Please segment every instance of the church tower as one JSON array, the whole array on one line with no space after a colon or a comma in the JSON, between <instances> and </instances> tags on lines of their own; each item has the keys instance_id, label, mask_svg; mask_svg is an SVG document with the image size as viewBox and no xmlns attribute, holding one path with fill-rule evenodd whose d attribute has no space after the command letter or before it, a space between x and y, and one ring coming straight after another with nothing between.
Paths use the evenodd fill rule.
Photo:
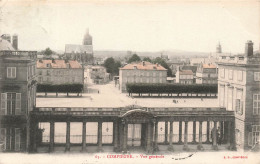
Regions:
<instances>
[{"instance_id":1,"label":"church tower","mask_svg":"<svg viewBox=\"0 0 260 164\"><path fill-rule=\"evenodd\" d=\"M222 48L220 44L221 43L219 43L216 48L216 53L222 53Z\"/></svg>"},{"instance_id":2,"label":"church tower","mask_svg":"<svg viewBox=\"0 0 260 164\"><path fill-rule=\"evenodd\" d=\"M85 36L84 34L83 45L92 45L92 37L89 33L89 29L87 28Z\"/></svg>"}]
</instances>

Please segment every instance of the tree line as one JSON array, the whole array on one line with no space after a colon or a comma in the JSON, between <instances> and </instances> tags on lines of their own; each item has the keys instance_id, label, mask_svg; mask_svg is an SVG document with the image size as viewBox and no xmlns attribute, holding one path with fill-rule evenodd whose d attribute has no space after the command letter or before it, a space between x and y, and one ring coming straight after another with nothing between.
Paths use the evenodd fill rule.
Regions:
<instances>
[{"instance_id":1,"label":"tree line","mask_svg":"<svg viewBox=\"0 0 260 164\"><path fill-rule=\"evenodd\" d=\"M206 84L208 85L202 84L169 84L155 83L151 84L143 83L128 83L127 85L126 83L126 88L129 95L133 93L144 94L156 93L161 94L172 94L191 93L196 93L194 94L203 93L209 93L216 94L218 91L218 85L216 84Z\"/></svg>"}]
</instances>

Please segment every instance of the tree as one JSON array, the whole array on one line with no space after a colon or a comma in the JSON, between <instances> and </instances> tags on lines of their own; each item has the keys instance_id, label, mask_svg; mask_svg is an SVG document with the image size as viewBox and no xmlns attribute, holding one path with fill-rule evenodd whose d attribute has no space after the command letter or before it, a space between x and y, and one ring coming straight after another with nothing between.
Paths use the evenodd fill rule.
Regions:
<instances>
[{"instance_id":1,"label":"tree","mask_svg":"<svg viewBox=\"0 0 260 164\"><path fill-rule=\"evenodd\" d=\"M112 73L113 72L114 64L115 66L115 61L113 57L109 57L111 58L107 58L104 63L104 67L106 68L107 73Z\"/></svg>"},{"instance_id":2,"label":"tree","mask_svg":"<svg viewBox=\"0 0 260 164\"><path fill-rule=\"evenodd\" d=\"M141 58L136 54L134 54L129 58L128 63L129 63L141 61Z\"/></svg>"},{"instance_id":3,"label":"tree","mask_svg":"<svg viewBox=\"0 0 260 164\"><path fill-rule=\"evenodd\" d=\"M45 56L49 56L53 54L54 53L49 47L47 48L43 51L43 53Z\"/></svg>"},{"instance_id":4,"label":"tree","mask_svg":"<svg viewBox=\"0 0 260 164\"><path fill-rule=\"evenodd\" d=\"M115 61L113 57L109 57L111 58L107 58L104 63L104 66L109 74L110 72L112 76L119 75L119 69L121 66L121 62L119 61Z\"/></svg>"},{"instance_id":5,"label":"tree","mask_svg":"<svg viewBox=\"0 0 260 164\"><path fill-rule=\"evenodd\" d=\"M121 66L121 62L120 61L116 61L114 66L114 70L113 71L115 75L119 75L119 69Z\"/></svg>"},{"instance_id":6,"label":"tree","mask_svg":"<svg viewBox=\"0 0 260 164\"><path fill-rule=\"evenodd\" d=\"M172 71L168 65L163 58L159 57L157 57L152 61L155 65L157 63L164 67L166 70L167 68L167 76L172 76Z\"/></svg>"},{"instance_id":7,"label":"tree","mask_svg":"<svg viewBox=\"0 0 260 164\"><path fill-rule=\"evenodd\" d=\"M152 61L149 57L145 57L144 56L143 61L152 62Z\"/></svg>"}]
</instances>

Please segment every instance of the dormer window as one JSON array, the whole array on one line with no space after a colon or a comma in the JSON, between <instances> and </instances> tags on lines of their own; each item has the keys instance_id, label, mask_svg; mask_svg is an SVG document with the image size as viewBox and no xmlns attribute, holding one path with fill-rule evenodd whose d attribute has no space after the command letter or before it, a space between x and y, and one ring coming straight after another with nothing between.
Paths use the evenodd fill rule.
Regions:
<instances>
[{"instance_id":1,"label":"dormer window","mask_svg":"<svg viewBox=\"0 0 260 164\"><path fill-rule=\"evenodd\" d=\"M137 69L137 66L134 66L134 69Z\"/></svg>"},{"instance_id":2,"label":"dormer window","mask_svg":"<svg viewBox=\"0 0 260 164\"><path fill-rule=\"evenodd\" d=\"M50 63L47 63L46 66L48 68L50 68Z\"/></svg>"}]
</instances>

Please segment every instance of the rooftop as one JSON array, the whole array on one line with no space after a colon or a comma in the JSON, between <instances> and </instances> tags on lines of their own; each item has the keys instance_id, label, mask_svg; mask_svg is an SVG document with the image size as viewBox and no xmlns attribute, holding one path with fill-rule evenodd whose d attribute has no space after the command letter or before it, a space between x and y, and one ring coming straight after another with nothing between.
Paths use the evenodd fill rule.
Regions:
<instances>
[{"instance_id":1,"label":"rooftop","mask_svg":"<svg viewBox=\"0 0 260 164\"><path fill-rule=\"evenodd\" d=\"M153 64L149 62L145 61L141 61L143 62L136 63L132 63L128 64L121 68L119 69L124 70L132 70L136 69L143 70L168 70L166 69L162 66L159 64Z\"/></svg>"},{"instance_id":2,"label":"rooftop","mask_svg":"<svg viewBox=\"0 0 260 164\"><path fill-rule=\"evenodd\" d=\"M193 75L193 74L192 70L180 70L179 74L182 75Z\"/></svg>"},{"instance_id":3,"label":"rooftop","mask_svg":"<svg viewBox=\"0 0 260 164\"><path fill-rule=\"evenodd\" d=\"M78 61L69 60L66 64L66 61L64 60L38 60L37 63L37 68L70 68L75 69L82 68L82 67Z\"/></svg>"},{"instance_id":4,"label":"rooftop","mask_svg":"<svg viewBox=\"0 0 260 164\"><path fill-rule=\"evenodd\" d=\"M212 69L216 69L216 65L212 64L203 64L202 66L203 68Z\"/></svg>"}]
</instances>

